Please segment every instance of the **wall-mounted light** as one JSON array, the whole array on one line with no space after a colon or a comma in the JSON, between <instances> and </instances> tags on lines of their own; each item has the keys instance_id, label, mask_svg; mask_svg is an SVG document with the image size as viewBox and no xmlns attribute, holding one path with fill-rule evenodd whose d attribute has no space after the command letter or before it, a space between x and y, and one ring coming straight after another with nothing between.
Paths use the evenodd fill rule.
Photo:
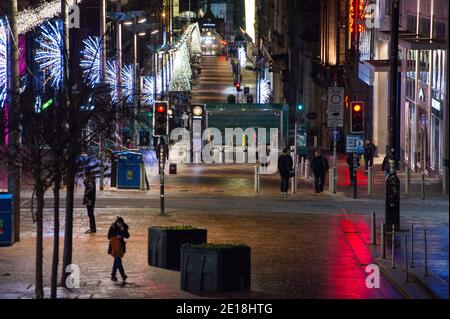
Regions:
<instances>
[{"instance_id":1,"label":"wall-mounted light","mask_svg":"<svg viewBox=\"0 0 450 319\"><path fill-rule=\"evenodd\" d=\"M126 21L125 20L124 25L128 26L133 25L133 21Z\"/></svg>"},{"instance_id":2,"label":"wall-mounted light","mask_svg":"<svg viewBox=\"0 0 450 319\"><path fill-rule=\"evenodd\" d=\"M148 18L144 17L142 18L137 22L140 24L144 23L148 20L146 19Z\"/></svg>"},{"instance_id":3,"label":"wall-mounted light","mask_svg":"<svg viewBox=\"0 0 450 319\"><path fill-rule=\"evenodd\" d=\"M146 36L146 32L141 32L137 34L142 37L145 36Z\"/></svg>"}]
</instances>

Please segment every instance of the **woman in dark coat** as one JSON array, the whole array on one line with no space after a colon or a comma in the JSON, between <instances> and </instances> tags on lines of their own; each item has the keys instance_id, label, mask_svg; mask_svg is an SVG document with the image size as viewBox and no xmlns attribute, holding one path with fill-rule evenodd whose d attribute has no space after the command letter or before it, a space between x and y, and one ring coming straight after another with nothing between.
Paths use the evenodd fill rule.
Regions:
<instances>
[{"instance_id":1,"label":"woman in dark coat","mask_svg":"<svg viewBox=\"0 0 450 319\"><path fill-rule=\"evenodd\" d=\"M130 236L128 231L129 227L124 221L122 217L117 217L116 221L112 224L108 232L108 238L110 241L108 249L108 254L110 254L114 259L113 267L111 277L111 281L117 281L116 273L118 269L124 282L127 278L122 263L122 258L126 252L126 244L125 239L128 239Z\"/></svg>"}]
</instances>

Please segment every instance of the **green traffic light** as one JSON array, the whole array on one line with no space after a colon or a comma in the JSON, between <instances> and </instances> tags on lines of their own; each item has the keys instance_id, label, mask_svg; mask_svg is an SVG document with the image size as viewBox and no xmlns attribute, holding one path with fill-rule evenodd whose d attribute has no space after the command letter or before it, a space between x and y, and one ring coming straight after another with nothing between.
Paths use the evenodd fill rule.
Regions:
<instances>
[{"instance_id":1,"label":"green traffic light","mask_svg":"<svg viewBox=\"0 0 450 319\"><path fill-rule=\"evenodd\" d=\"M302 111L303 109L303 105L298 105L298 111Z\"/></svg>"}]
</instances>

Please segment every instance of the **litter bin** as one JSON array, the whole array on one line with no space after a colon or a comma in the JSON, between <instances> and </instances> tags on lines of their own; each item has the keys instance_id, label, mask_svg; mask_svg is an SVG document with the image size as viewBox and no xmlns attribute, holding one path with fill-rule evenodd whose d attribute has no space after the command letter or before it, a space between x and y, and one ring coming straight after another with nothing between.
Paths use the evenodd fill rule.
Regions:
<instances>
[{"instance_id":1,"label":"litter bin","mask_svg":"<svg viewBox=\"0 0 450 319\"><path fill-rule=\"evenodd\" d=\"M172 175L176 175L177 173L177 164L173 163L171 163L169 167L169 173Z\"/></svg>"},{"instance_id":2,"label":"litter bin","mask_svg":"<svg viewBox=\"0 0 450 319\"><path fill-rule=\"evenodd\" d=\"M117 154L118 161L117 172L117 188L122 189L141 189L142 181L142 154L138 153L130 152L122 152Z\"/></svg>"},{"instance_id":3,"label":"litter bin","mask_svg":"<svg viewBox=\"0 0 450 319\"><path fill-rule=\"evenodd\" d=\"M13 226L12 203L12 194L0 194L0 246L11 246L13 243L13 229L12 231Z\"/></svg>"}]
</instances>

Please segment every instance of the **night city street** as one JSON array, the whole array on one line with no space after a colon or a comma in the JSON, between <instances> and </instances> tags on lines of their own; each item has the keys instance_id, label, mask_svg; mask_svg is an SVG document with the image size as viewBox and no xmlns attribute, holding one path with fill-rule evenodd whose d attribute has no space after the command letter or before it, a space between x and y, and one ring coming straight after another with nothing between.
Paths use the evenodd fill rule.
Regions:
<instances>
[{"instance_id":1,"label":"night city street","mask_svg":"<svg viewBox=\"0 0 450 319\"><path fill-rule=\"evenodd\" d=\"M443 0L293 0L5 0L0 2L0 299L138 299L166 301L167 318L222 317L239 314L250 318L279 316L290 308L277 303L286 300L360 300L449 299L449 197L448 2Z\"/></svg>"}]
</instances>

